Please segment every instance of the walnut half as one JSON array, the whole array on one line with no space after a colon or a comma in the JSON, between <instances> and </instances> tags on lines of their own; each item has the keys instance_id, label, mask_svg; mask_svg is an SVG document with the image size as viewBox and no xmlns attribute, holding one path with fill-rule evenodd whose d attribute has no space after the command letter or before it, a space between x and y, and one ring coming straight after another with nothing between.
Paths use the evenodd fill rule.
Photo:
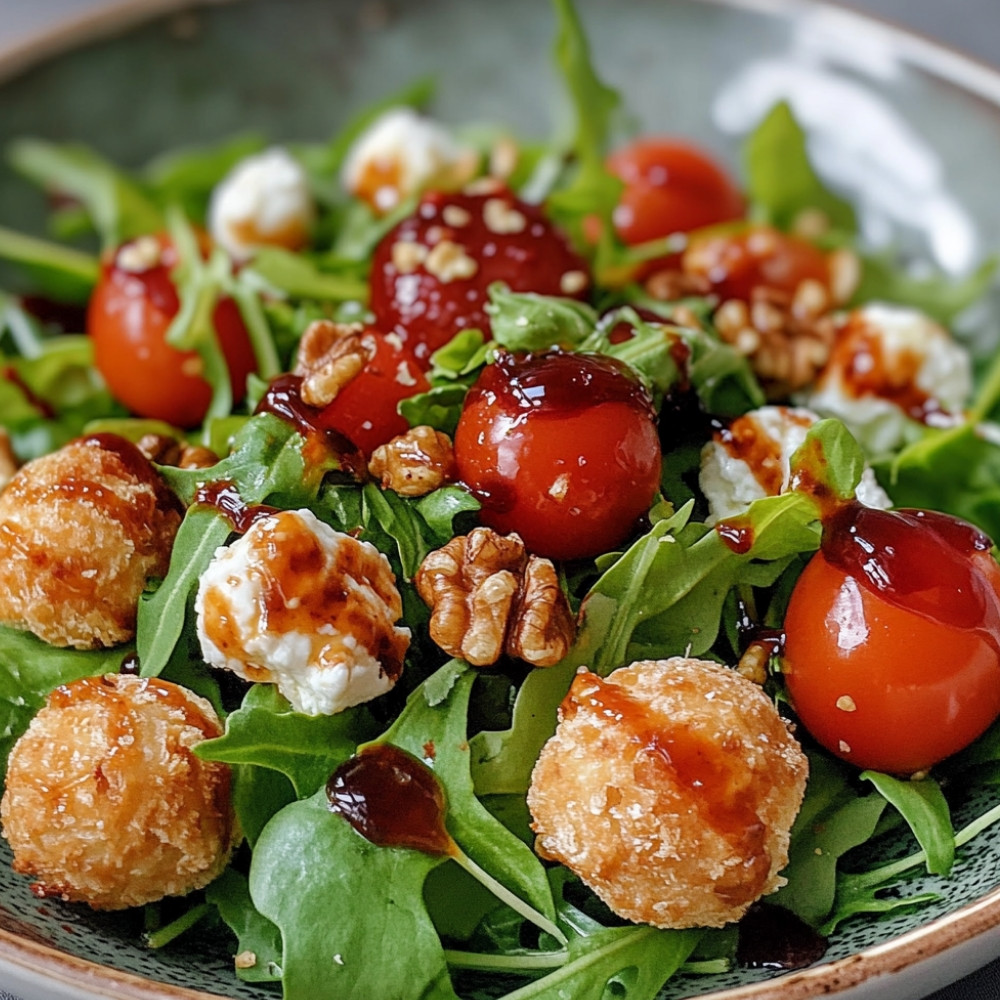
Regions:
<instances>
[{"instance_id":1,"label":"walnut half","mask_svg":"<svg viewBox=\"0 0 1000 1000\"><path fill-rule=\"evenodd\" d=\"M466 536L458 536L425 558L414 581L421 598L431 607L430 636L444 651L477 666L492 665L505 653L536 666L551 666L565 656L575 636L575 621L551 560L528 555L518 535L502 536L488 528L478 527Z\"/></svg>"},{"instance_id":2,"label":"walnut half","mask_svg":"<svg viewBox=\"0 0 1000 1000\"><path fill-rule=\"evenodd\" d=\"M348 324L322 319L311 323L304 332L299 344L294 374L302 376L301 397L308 405L322 407L330 403L348 383L358 375L372 356L374 350L364 340L364 327L360 324Z\"/></svg>"}]
</instances>

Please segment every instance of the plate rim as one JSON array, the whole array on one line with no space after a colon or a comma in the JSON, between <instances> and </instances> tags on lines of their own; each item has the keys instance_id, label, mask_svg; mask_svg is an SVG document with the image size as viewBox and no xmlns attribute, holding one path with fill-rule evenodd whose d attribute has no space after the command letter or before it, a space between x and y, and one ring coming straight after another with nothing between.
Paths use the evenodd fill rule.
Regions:
<instances>
[{"instance_id":1,"label":"plate rim","mask_svg":"<svg viewBox=\"0 0 1000 1000\"><path fill-rule=\"evenodd\" d=\"M841 994L875 977L914 969L962 944L972 945L1000 927L1000 885L983 896L925 924L859 952L764 981L697 995L691 1000L806 1000ZM788 18L819 17L881 37L894 56L910 66L986 101L1000 113L1000 69L973 55L879 16L861 11L839 0L696 0L710 6L758 12ZM64 986L83 1000L233 1000L230 996L164 983L85 959L0 927L0 970L17 971L44 984ZM69 16L55 26L34 31L0 45L0 87L48 60L86 45L108 39L163 17L236 4L242 0L105 0L99 8ZM979 959L960 974L966 975L992 959ZM78 993L83 986L100 992Z\"/></svg>"}]
</instances>

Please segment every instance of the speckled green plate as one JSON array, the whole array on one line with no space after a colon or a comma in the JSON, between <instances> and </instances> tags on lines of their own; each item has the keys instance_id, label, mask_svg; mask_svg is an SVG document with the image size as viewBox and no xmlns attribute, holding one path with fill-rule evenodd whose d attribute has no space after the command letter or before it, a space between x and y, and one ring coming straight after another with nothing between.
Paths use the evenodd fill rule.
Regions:
<instances>
[{"instance_id":1,"label":"speckled green plate","mask_svg":"<svg viewBox=\"0 0 1000 1000\"><path fill-rule=\"evenodd\" d=\"M550 8L540 0L481 3L471 0L254 0L186 6L166 0L135 0L55 35L0 55L0 144L21 133L90 143L125 164L138 164L166 148L256 129L278 140L316 139L331 133L353 110L428 73L440 80L439 115L456 123L476 119L511 122L528 134L544 135L551 121ZM995 196L1000 149L1000 75L926 42L836 8L792 0L579 0L601 69L621 89L647 129L685 134L731 159L740 137L778 97L789 98L807 127L821 168L857 199L873 239L894 232L949 270L962 271L1000 242L1000 200ZM706 996L716 1000L798 1000L832 994L843 1000L914 1000L1000 955L1000 828L964 847L950 879L916 878L905 891L936 891L938 903L881 921L855 920L836 935L823 965L786 975L751 971L677 980L663 993L666 998ZM34 898L0 852L0 985L29 1000L206 1000L217 997L274 1000L277 991L238 983L225 943L193 933L172 948L154 954L140 945L134 917L103 915ZM37 229L43 216L42 198L0 168L0 222ZM992 348L997 340L999 306L993 302L977 319L979 337ZM985 798L959 806L959 824L991 805Z\"/></svg>"}]
</instances>

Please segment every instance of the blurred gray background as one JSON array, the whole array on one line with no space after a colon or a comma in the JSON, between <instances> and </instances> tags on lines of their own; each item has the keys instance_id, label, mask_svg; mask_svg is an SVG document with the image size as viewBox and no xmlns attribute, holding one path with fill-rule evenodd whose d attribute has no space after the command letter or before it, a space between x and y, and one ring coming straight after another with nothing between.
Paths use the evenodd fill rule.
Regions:
<instances>
[{"instance_id":1,"label":"blurred gray background","mask_svg":"<svg viewBox=\"0 0 1000 1000\"><path fill-rule=\"evenodd\" d=\"M1000 0L852 0L844 5L894 21L951 45L983 60L1000 66ZM121 5L122 0L0 0L0 47L4 47L47 26L58 19L80 17L88 11L103 6Z\"/></svg>"}]
</instances>

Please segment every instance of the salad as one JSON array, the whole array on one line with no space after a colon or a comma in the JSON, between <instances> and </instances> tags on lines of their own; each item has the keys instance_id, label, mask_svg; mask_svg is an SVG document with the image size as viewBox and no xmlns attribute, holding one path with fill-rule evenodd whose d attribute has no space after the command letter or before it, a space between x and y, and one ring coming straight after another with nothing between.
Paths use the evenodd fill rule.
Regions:
<instances>
[{"instance_id":1,"label":"salad","mask_svg":"<svg viewBox=\"0 0 1000 1000\"><path fill-rule=\"evenodd\" d=\"M449 127L431 117L427 84L387 97L326 142L278 147L243 138L166 156L128 173L91 150L23 138L8 151L12 164L52 195L52 239L0 229L11 284L0 296L0 682L5 783L0 817L15 869L57 905L142 911L148 947L184 949L185 934L217 933L238 977L292 1000L332 997L654 997L675 977L705 983L736 966L794 969L818 962L844 927L930 902L906 881L921 870L946 878L960 848L1000 818L991 790L1000 753L1000 572L992 539L1000 537L1000 372L951 331L994 281L992 260L966 279L912 277L907 259L861 245L853 207L819 179L791 108L778 104L745 141L741 178L678 137L623 135L621 97L600 79L572 3L556 0L556 57L572 116L549 142L526 141L502 126ZM988 804L959 826L952 812L971 799Z\"/></svg>"}]
</instances>

